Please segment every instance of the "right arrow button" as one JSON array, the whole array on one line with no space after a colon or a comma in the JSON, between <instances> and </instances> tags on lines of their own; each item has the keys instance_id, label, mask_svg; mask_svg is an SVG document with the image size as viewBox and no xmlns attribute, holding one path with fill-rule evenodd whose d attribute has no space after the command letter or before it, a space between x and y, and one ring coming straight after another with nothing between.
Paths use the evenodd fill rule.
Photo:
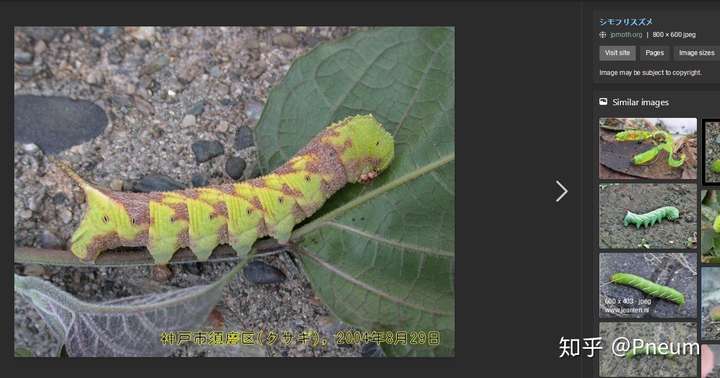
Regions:
<instances>
[{"instance_id":1,"label":"right arrow button","mask_svg":"<svg viewBox=\"0 0 720 378\"><path fill-rule=\"evenodd\" d=\"M564 187L560 182L561 181L556 180L556 184L564 191L556 198L556 202L559 202L568 192L567 188Z\"/></svg>"}]
</instances>

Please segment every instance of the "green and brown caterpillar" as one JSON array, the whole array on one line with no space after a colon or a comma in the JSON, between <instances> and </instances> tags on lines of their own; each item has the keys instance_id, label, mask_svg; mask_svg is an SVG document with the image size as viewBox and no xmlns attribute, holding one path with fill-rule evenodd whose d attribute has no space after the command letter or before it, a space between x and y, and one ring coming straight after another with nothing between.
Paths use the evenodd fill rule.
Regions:
<instances>
[{"instance_id":1,"label":"green and brown caterpillar","mask_svg":"<svg viewBox=\"0 0 720 378\"><path fill-rule=\"evenodd\" d=\"M640 290L649 295L674 302L680 305L683 305L685 301L684 295L675 289L655 283L642 277L628 273L615 273L610 278L610 282L633 287Z\"/></svg>"},{"instance_id":2,"label":"green and brown caterpillar","mask_svg":"<svg viewBox=\"0 0 720 378\"><path fill-rule=\"evenodd\" d=\"M643 214L635 214L628 210L624 218L624 226L628 226L630 224L635 224L637 229L642 226L646 228L660 222L665 218L672 220L679 218L679 210L672 206L665 206Z\"/></svg>"},{"instance_id":3,"label":"green and brown caterpillar","mask_svg":"<svg viewBox=\"0 0 720 378\"><path fill-rule=\"evenodd\" d=\"M680 154L679 159L675 159L673 155L675 152L675 144L671 135L665 131L659 130L654 131L640 130L626 130L615 135L616 141L624 142L631 141L642 141L651 139L656 145L648 150L633 156L633 164L638 165L643 165L651 163L657 158L661 151L666 151L668 154L667 164L671 167L676 168L683 165L685 158L685 154Z\"/></svg>"},{"instance_id":4,"label":"green and brown caterpillar","mask_svg":"<svg viewBox=\"0 0 720 378\"><path fill-rule=\"evenodd\" d=\"M394 156L394 139L372 115L358 115L346 118L329 126L284 164L269 174L245 182L167 192L139 193L117 192L91 185L63 163L57 163L84 191L87 199L87 208L83 219L71 238L71 252L84 261L93 261L101 252L112 248L146 246L157 265L167 263L179 248L189 247L200 261L206 261L218 244L228 244L240 255L246 255L259 237L270 236L282 244L288 243L293 226L317 211L329 197L348 183L368 182L388 167Z\"/></svg>"}]
</instances>

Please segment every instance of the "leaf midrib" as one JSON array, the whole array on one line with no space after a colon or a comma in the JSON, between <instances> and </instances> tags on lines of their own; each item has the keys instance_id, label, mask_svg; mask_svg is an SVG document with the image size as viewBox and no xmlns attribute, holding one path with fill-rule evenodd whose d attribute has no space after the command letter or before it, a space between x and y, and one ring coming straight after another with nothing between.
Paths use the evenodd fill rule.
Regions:
<instances>
[{"instance_id":1,"label":"leaf midrib","mask_svg":"<svg viewBox=\"0 0 720 378\"><path fill-rule=\"evenodd\" d=\"M341 215L369 201L406 183L414 180L423 175L433 171L453 161L456 153L452 152L431 163L416 169L406 174L388 182L367 193L362 195L331 211L311 222L293 232L291 240L295 241L299 241L300 237L321 227L324 227L328 221L335 220Z\"/></svg>"}]
</instances>

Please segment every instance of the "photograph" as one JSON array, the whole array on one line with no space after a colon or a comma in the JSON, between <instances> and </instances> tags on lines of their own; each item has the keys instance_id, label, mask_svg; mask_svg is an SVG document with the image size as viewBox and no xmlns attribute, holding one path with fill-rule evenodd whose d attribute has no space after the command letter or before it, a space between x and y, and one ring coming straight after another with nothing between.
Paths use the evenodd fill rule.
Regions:
<instances>
[{"instance_id":1,"label":"photograph","mask_svg":"<svg viewBox=\"0 0 720 378\"><path fill-rule=\"evenodd\" d=\"M700 243L701 259L702 263L711 264L715 264L720 263L720 193L715 190L701 190L701 228Z\"/></svg>"},{"instance_id":2,"label":"photograph","mask_svg":"<svg viewBox=\"0 0 720 378\"><path fill-rule=\"evenodd\" d=\"M600 145L599 179L633 180L648 179L672 179L695 180L697 176L697 118L599 118Z\"/></svg>"},{"instance_id":3,"label":"photograph","mask_svg":"<svg viewBox=\"0 0 720 378\"><path fill-rule=\"evenodd\" d=\"M720 344L701 344L701 373L700 377L707 378L716 378L720 376Z\"/></svg>"},{"instance_id":4,"label":"photograph","mask_svg":"<svg viewBox=\"0 0 720 378\"><path fill-rule=\"evenodd\" d=\"M27 26L14 28L14 343L16 357L449 357L455 356L455 128L455 28L449 27L297 26L242 27L92 26L55 27Z\"/></svg>"},{"instance_id":5,"label":"photograph","mask_svg":"<svg viewBox=\"0 0 720 378\"><path fill-rule=\"evenodd\" d=\"M696 184L613 183L615 184L599 184L599 245L601 249L693 249L697 246L696 199Z\"/></svg>"},{"instance_id":6,"label":"photograph","mask_svg":"<svg viewBox=\"0 0 720 378\"><path fill-rule=\"evenodd\" d=\"M700 351L697 343L697 324L692 322L666 322L662 323L644 322L600 322L600 336L604 343L604 348L599 351L599 377L697 377L697 356ZM631 344L621 350L618 346L613 350L612 345L619 338L626 338Z\"/></svg>"},{"instance_id":7,"label":"photograph","mask_svg":"<svg viewBox=\"0 0 720 378\"><path fill-rule=\"evenodd\" d=\"M716 341L720 340L720 267L714 267L706 266L701 268L702 272L701 277L701 323L702 327L701 336L701 340Z\"/></svg>"},{"instance_id":8,"label":"photograph","mask_svg":"<svg viewBox=\"0 0 720 378\"><path fill-rule=\"evenodd\" d=\"M663 318L695 318L697 314L697 283L698 279L696 257L694 253L649 253L601 253L599 259L599 290L600 300L599 305L601 318L635 318L640 319Z\"/></svg>"},{"instance_id":9,"label":"photograph","mask_svg":"<svg viewBox=\"0 0 720 378\"><path fill-rule=\"evenodd\" d=\"M704 136L704 182L708 184L720 184L720 120L703 120Z\"/></svg>"}]
</instances>

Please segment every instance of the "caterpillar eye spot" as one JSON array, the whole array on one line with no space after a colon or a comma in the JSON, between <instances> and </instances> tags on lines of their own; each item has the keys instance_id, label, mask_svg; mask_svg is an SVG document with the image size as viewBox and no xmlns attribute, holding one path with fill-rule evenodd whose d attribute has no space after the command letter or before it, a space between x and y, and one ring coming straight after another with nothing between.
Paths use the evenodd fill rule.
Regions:
<instances>
[{"instance_id":1,"label":"caterpillar eye spot","mask_svg":"<svg viewBox=\"0 0 720 378\"><path fill-rule=\"evenodd\" d=\"M279 197L278 200L279 203L282 204L284 200L283 197Z\"/></svg>"},{"instance_id":2,"label":"caterpillar eye spot","mask_svg":"<svg viewBox=\"0 0 720 378\"><path fill-rule=\"evenodd\" d=\"M212 219L210 220L214 219L215 215L213 214L209 214L209 219Z\"/></svg>"},{"instance_id":3,"label":"caterpillar eye spot","mask_svg":"<svg viewBox=\"0 0 720 378\"><path fill-rule=\"evenodd\" d=\"M308 175L306 176L305 177L305 181L309 182L311 181L311 177Z\"/></svg>"},{"instance_id":4,"label":"caterpillar eye spot","mask_svg":"<svg viewBox=\"0 0 720 378\"><path fill-rule=\"evenodd\" d=\"M252 214L252 209L248 208L246 211L246 212L248 215Z\"/></svg>"},{"instance_id":5,"label":"caterpillar eye spot","mask_svg":"<svg viewBox=\"0 0 720 378\"><path fill-rule=\"evenodd\" d=\"M102 219L105 224L109 223L110 220L108 216L106 214Z\"/></svg>"},{"instance_id":6,"label":"caterpillar eye spot","mask_svg":"<svg viewBox=\"0 0 720 378\"><path fill-rule=\"evenodd\" d=\"M170 217L169 221L172 223L176 222L175 221L175 217Z\"/></svg>"},{"instance_id":7,"label":"caterpillar eye spot","mask_svg":"<svg viewBox=\"0 0 720 378\"><path fill-rule=\"evenodd\" d=\"M132 222L130 223L134 225L136 224L136 220L133 216L130 220Z\"/></svg>"},{"instance_id":8,"label":"caterpillar eye spot","mask_svg":"<svg viewBox=\"0 0 720 378\"><path fill-rule=\"evenodd\" d=\"M377 141L376 144L376 146L379 146L380 142L381 141Z\"/></svg>"}]
</instances>

